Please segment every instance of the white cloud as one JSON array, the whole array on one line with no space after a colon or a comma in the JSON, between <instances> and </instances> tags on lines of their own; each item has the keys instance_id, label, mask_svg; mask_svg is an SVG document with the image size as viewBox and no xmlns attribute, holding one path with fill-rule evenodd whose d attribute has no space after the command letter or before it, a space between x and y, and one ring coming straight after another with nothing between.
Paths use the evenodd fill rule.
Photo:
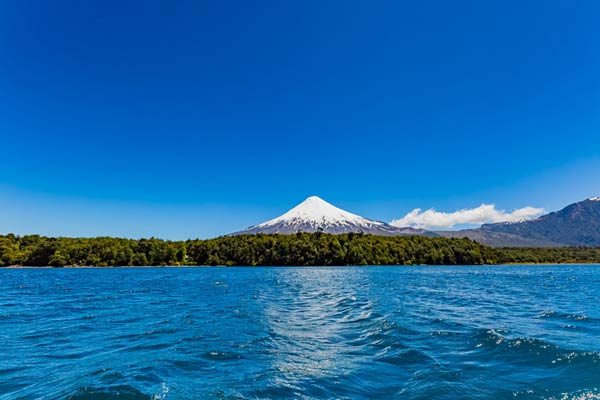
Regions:
<instances>
[{"instance_id":1,"label":"white cloud","mask_svg":"<svg viewBox=\"0 0 600 400\"><path fill-rule=\"evenodd\" d=\"M496 209L495 205L491 204L483 204L478 207L469 209L462 209L451 213L437 211L434 209L430 209L423 211L419 208L413 210L400 219L393 220L390 224L400 227L413 227L425 229L447 229L462 225L480 225L486 223L507 222L511 222L531 219L541 215L546 211L542 208L537 208L528 206L523 208L517 209L511 212Z\"/></svg>"}]
</instances>

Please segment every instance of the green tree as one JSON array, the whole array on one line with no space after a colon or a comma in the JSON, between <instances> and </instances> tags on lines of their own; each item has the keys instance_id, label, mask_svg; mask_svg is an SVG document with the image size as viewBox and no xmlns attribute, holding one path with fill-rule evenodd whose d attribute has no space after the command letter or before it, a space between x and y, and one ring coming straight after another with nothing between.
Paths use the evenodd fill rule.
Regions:
<instances>
[{"instance_id":1,"label":"green tree","mask_svg":"<svg viewBox=\"0 0 600 400\"><path fill-rule=\"evenodd\" d=\"M49 259L49 263L47 263L51 266L58 267L63 267L67 264L67 260L65 256L58 250L54 252L54 253Z\"/></svg>"}]
</instances>

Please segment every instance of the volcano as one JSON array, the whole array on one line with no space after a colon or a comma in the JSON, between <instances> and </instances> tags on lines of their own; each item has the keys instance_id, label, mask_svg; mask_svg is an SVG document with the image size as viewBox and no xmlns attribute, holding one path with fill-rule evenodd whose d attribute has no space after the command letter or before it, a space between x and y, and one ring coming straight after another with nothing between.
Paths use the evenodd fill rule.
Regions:
<instances>
[{"instance_id":1,"label":"volcano","mask_svg":"<svg viewBox=\"0 0 600 400\"><path fill-rule=\"evenodd\" d=\"M250 234L294 234L298 232L321 232L333 234L354 233L360 233L387 236L412 235L426 235L431 233L422 229L395 227L383 222L371 220L344 210L337 207L316 196L311 196L279 217L250 227L245 230L233 233L233 235Z\"/></svg>"}]
</instances>

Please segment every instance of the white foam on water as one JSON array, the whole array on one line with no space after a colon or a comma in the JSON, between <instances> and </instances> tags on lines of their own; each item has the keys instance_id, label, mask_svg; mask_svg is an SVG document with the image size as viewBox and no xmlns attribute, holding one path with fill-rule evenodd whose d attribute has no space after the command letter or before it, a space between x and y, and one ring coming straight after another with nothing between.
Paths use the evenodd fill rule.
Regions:
<instances>
[{"instance_id":1,"label":"white foam on water","mask_svg":"<svg viewBox=\"0 0 600 400\"><path fill-rule=\"evenodd\" d=\"M600 392L595 388L592 390L584 390L571 393L563 393L559 399L562 400L596 400L600 399ZM553 399L555 398L550 398Z\"/></svg>"},{"instance_id":2,"label":"white foam on water","mask_svg":"<svg viewBox=\"0 0 600 400\"><path fill-rule=\"evenodd\" d=\"M156 392L152 397L153 400L164 400L166 397L169 391L169 387L167 386L166 382L162 382L159 390L157 394Z\"/></svg>"}]
</instances>

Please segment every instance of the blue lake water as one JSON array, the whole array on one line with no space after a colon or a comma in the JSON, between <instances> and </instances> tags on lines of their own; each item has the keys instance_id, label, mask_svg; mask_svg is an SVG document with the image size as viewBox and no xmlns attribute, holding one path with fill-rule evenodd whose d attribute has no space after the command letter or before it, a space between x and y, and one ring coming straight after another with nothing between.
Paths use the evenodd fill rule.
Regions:
<instances>
[{"instance_id":1,"label":"blue lake water","mask_svg":"<svg viewBox=\"0 0 600 400\"><path fill-rule=\"evenodd\" d=\"M600 399L600 266L485 266L473 267L232 268L58 269L0 269L0 399L105 399L286 398L521 399Z\"/></svg>"}]
</instances>

